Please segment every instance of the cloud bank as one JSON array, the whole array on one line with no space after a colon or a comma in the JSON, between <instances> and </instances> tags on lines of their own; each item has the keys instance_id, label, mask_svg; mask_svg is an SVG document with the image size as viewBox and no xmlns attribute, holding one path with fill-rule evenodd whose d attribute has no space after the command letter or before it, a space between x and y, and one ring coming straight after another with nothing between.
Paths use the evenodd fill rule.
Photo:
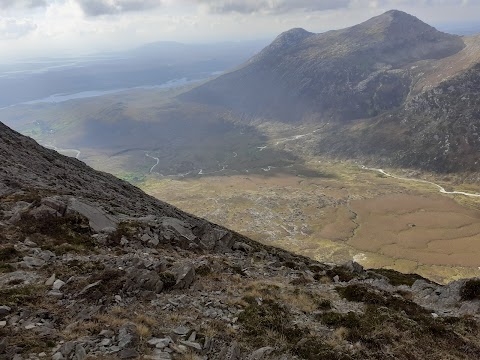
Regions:
<instances>
[{"instance_id":1,"label":"cloud bank","mask_svg":"<svg viewBox=\"0 0 480 360\"><path fill-rule=\"evenodd\" d=\"M30 8L43 7L47 5L47 4L46 0L0 0L0 9L15 8Z\"/></svg>"},{"instance_id":2,"label":"cloud bank","mask_svg":"<svg viewBox=\"0 0 480 360\"><path fill-rule=\"evenodd\" d=\"M352 0L196 0L195 2L205 7L209 12L222 14L223 13L233 13L248 14L252 13L275 14L287 13L287 12L300 10L307 11L320 11L345 8L349 6Z\"/></svg>"},{"instance_id":3,"label":"cloud bank","mask_svg":"<svg viewBox=\"0 0 480 360\"><path fill-rule=\"evenodd\" d=\"M156 8L162 5L162 0L76 0L85 14L85 15L90 16L110 15L128 12L137 12Z\"/></svg>"}]
</instances>

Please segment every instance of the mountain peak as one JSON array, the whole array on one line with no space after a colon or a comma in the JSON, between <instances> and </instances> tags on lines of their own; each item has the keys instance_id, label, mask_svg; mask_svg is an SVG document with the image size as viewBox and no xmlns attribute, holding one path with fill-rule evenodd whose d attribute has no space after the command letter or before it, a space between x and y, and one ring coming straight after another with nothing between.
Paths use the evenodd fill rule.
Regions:
<instances>
[{"instance_id":1,"label":"mountain peak","mask_svg":"<svg viewBox=\"0 0 480 360\"><path fill-rule=\"evenodd\" d=\"M283 47L292 46L315 34L310 32L309 32L302 28L294 28L280 34L274 41L272 45Z\"/></svg>"},{"instance_id":2,"label":"mountain peak","mask_svg":"<svg viewBox=\"0 0 480 360\"><path fill-rule=\"evenodd\" d=\"M440 35L442 33L414 16L402 11L396 10L391 10L372 18L357 26L357 28L369 28L370 31L375 30L373 31L383 32L387 34L393 35L396 37L405 37L416 36L427 33Z\"/></svg>"}]
</instances>

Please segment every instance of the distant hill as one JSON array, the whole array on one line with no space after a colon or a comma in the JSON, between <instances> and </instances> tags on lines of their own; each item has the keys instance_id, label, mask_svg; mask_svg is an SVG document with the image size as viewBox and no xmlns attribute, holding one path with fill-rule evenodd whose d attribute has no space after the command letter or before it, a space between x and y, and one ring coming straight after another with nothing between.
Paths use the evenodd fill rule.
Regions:
<instances>
[{"instance_id":1,"label":"distant hill","mask_svg":"<svg viewBox=\"0 0 480 360\"><path fill-rule=\"evenodd\" d=\"M390 165L412 166L437 171L478 171L477 160L480 144L476 128L480 127L479 82L480 38L476 36L462 37L441 32L410 15L400 11L392 10L358 25L346 29L317 34L301 29L292 29L282 34L271 44L238 69L200 86L180 96L185 101L221 106L262 119L292 123L324 124L315 152L350 157L371 157Z\"/></svg>"}]
</instances>

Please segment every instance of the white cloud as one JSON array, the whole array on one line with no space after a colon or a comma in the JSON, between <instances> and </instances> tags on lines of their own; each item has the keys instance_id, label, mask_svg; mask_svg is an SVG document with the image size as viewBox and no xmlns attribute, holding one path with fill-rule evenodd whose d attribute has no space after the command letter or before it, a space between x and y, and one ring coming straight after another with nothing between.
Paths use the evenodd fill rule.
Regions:
<instances>
[{"instance_id":1,"label":"white cloud","mask_svg":"<svg viewBox=\"0 0 480 360\"><path fill-rule=\"evenodd\" d=\"M23 37L28 34L36 30L38 26L34 22L29 19L4 18L0 18L0 39L17 39Z\"/></svg>"},{"instance_id":2,"label":"white cloud","mask_svg":"<svg viewBox=\"0 0 480 360\"><path fill-rule=\"evenodd\" d=\"M162 5L162 0L76 0L84 12L88 16L94 16L118 14L125 12L137 12L156 8Z\"/></svg>"}]
</instances>

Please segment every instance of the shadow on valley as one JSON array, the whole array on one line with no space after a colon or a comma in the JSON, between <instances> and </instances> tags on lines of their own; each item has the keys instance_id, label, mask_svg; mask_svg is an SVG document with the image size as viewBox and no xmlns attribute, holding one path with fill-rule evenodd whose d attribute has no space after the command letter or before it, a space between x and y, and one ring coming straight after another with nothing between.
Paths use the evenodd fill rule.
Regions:
<instances>
[{"instance_id":1,"label":"shadow on valley","mask_svg":"<svg viewBox=\"0 0 480 360\"><path fill-rule=\"evenodd\" d=\"M85 118L75 135L69 137L68 147L88 149L92 152L107 154L108 162L117 163L123 172L137 174L150 174L160 176L187 177L261 173L267 176L285 173L311 177L323 177L329 175L308 169L302 165L303 160L291 152L267 147L268 137L252 125L239 123L231 113L226 113L222 110L210 107L174 102L166 105L145 109L139 114L122 103L112 104L96 114ZM61 138L60 134L55 134L56 139Z\"/></svg>"}]
</instances>

